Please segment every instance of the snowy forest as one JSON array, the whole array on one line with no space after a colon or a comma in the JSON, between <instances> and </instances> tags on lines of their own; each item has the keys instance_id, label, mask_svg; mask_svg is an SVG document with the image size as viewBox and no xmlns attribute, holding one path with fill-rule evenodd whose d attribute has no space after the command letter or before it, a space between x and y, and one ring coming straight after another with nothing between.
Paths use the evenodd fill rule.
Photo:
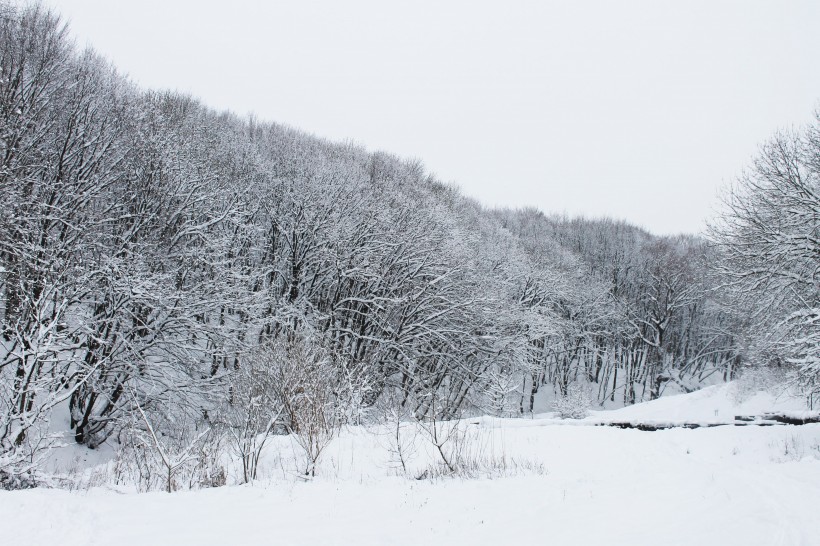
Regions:
<instances>
[{"instance_id":1,"label":"snowy forest","mask_svg":"<svg viewBox=\"0 0 820 546\"><path fill-rule=\"evenodd\" d=\"M277 123L214 110L184 93L140 89L95 51L77 49L64 21L45 7L0 5L0 481L7 488L26 487L52 445L67 438L93 451L106 443L144 475L155 467L152 488L169 490L226 483L217 463L224 452L235 453L243 466L239 481L253 481L261 448L275 435L292 435L305 452L304 474L312 473L327 443L343 425L374 422L386 416L432 425L432 444L442 450L434 423L471 416L526 417L544 400L566 405L583 398L593 408L627 406L732 380L751 369L773 369L814 405L820 371L820 112L803 127L773 135L726 193L707 233L660 237L625 221L549 215L533 208L490 209L430 175L420 162L323 139Z\"/></svg>"}]
</instances>

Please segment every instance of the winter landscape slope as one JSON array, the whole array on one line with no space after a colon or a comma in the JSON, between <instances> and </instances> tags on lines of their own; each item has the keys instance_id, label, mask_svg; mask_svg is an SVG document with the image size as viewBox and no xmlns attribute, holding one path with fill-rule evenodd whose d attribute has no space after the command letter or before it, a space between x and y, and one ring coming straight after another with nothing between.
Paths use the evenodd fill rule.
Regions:
<instances>
[{"instance_id":1,"label":"winter landscape slope","mask_svg":"<svg viewBox=\"0 0 820 546\"><path fill-rule=\"evenodd\" d=\"M803 401L761 393L739 396L736 382L608 412L595 412L585 420L564 422L560 427L550 414L534 419L466 419L461 422L463 453L475 462L475 477L418 478L437 456L422 432L407 424L402 432L417 448L408 458L407 472L402 472L391 449L391 427L350 427L334 440L322 458L315 478L305 479L299 473L299 452L286 436L276 437L265 452L261 479L252 484L174 493L137 493L127 488L93 487L74 491L41 489L0 493L0 519L6 544L279 544L502 544L525 543L576 544L817 545L820 535L820 426L724 426L691 430L679 428L650 432L601 426L571 426L605 420L701 420L727 413L755 413L800 407ZM88 485L111 469L104 463L88 470ZM85 448L65 447L76 456Z\"/></svg>"}]
</instances>

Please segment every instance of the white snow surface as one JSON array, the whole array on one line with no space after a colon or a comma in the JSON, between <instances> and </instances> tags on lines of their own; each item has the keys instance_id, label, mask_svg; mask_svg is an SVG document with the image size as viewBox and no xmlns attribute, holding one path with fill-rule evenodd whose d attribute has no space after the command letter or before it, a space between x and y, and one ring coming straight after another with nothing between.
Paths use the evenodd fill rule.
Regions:
<instances>
[{"instance_id":1,"label":"white snow surface","mask_svg":"<svg viewBox=\"0 0 820 546\"><path fill-rule=\"evenodd\" d=\"M518 463L520 468L501 477L413 479L435 456L422 436L415 438L419 448L407 476L399 473L390 455L388 430L378 427L350 427L336 439L322 458L316 477L306 481L297 475L298 450L287 437L275 437L266 454L261 478L252 484L171 493L139 493L110 487L76 491L41 489L0 493L0 543L37 545L254 544L311 545L504 545L508 544L617 545L820 545L820 425L681 428L650 432L601 426L571 426L607 421L718 422L737 415L805 409L802 400L759 393L740 401L731 383L613 411L595 412L585 420L561 422L549 415L518 419L464 419L469 454Z\"/></svg>"}]
</instances>

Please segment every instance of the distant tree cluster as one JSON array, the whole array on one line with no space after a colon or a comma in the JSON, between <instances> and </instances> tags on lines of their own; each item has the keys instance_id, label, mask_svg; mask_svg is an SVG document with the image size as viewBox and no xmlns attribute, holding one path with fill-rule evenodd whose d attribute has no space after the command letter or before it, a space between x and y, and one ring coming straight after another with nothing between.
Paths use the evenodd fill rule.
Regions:
<instances>
[{"instance_id":1,"label":"distant tree cluster","mask_svg":"<svg viewBox=\"0 0 820 546\"><path fill-rule=\"evenodd\" d=\"M308 454L305 472L312 472L324 445L342 423L355 421L385 399L420 420L453 418L464 412L527 413L541 388L565 397L577 382L597 401L629 404L658 397L669 386L688 392L709 378L731 379L748 353L802 367L809 382L818 372L818 132L776 140L728 201L729 211L713 232L714 246L695 236L657 237L623 222L549 217L534 210L488 210L428 175L419 163L326 141L283 126L211 110L185 94L139 90L93 51L76 51L60 18L42 7L16 8L3 4L0 17L0 479L32 469L64 419L75 441L93 448L112 438L121 446L151 446L161 457L164 487L173 488L174 473L192 459L202 435L222 435L242 458L245 480L254 478L259 454L268 434L293 433Z\"/></svg>"}]
</instances>

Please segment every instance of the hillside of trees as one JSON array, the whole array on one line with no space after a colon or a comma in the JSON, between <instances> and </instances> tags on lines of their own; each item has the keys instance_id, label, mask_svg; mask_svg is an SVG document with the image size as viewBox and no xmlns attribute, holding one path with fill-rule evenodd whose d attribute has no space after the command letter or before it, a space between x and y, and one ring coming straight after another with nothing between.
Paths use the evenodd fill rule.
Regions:
<instances>
[{"instance_id":1,"label":"hillside of trees","mask_svg":"<svg viewBox=\"0 0 820 546\"><path fill-rule=\"evenodd\" d=\"M548 216L534 209L498 210L485 207L428 174L421 164L349 144L329 142L282 125L213 110L185 94L139 89L94 51L76 49L63 20L45 8L1 6L0 15L0 479L30 471L67 422L74 440L93 449L108 441L124 447L140 442L177 442L181 454L206 434L235 443L251 474L260 434L289 433L303 437L306 451L321 452L322 438L339 426L391 408L417 420L452 418L467 414L521 415L531 413L537 393L550 389L560 399L574 385L583 385L595 403L629 404L735 377L746 366L776 366L813 395L820 359L820 116L805 130L776 136L730 191L709 235L656 236L623 221Z\"/></svg>"}]
</instances>

